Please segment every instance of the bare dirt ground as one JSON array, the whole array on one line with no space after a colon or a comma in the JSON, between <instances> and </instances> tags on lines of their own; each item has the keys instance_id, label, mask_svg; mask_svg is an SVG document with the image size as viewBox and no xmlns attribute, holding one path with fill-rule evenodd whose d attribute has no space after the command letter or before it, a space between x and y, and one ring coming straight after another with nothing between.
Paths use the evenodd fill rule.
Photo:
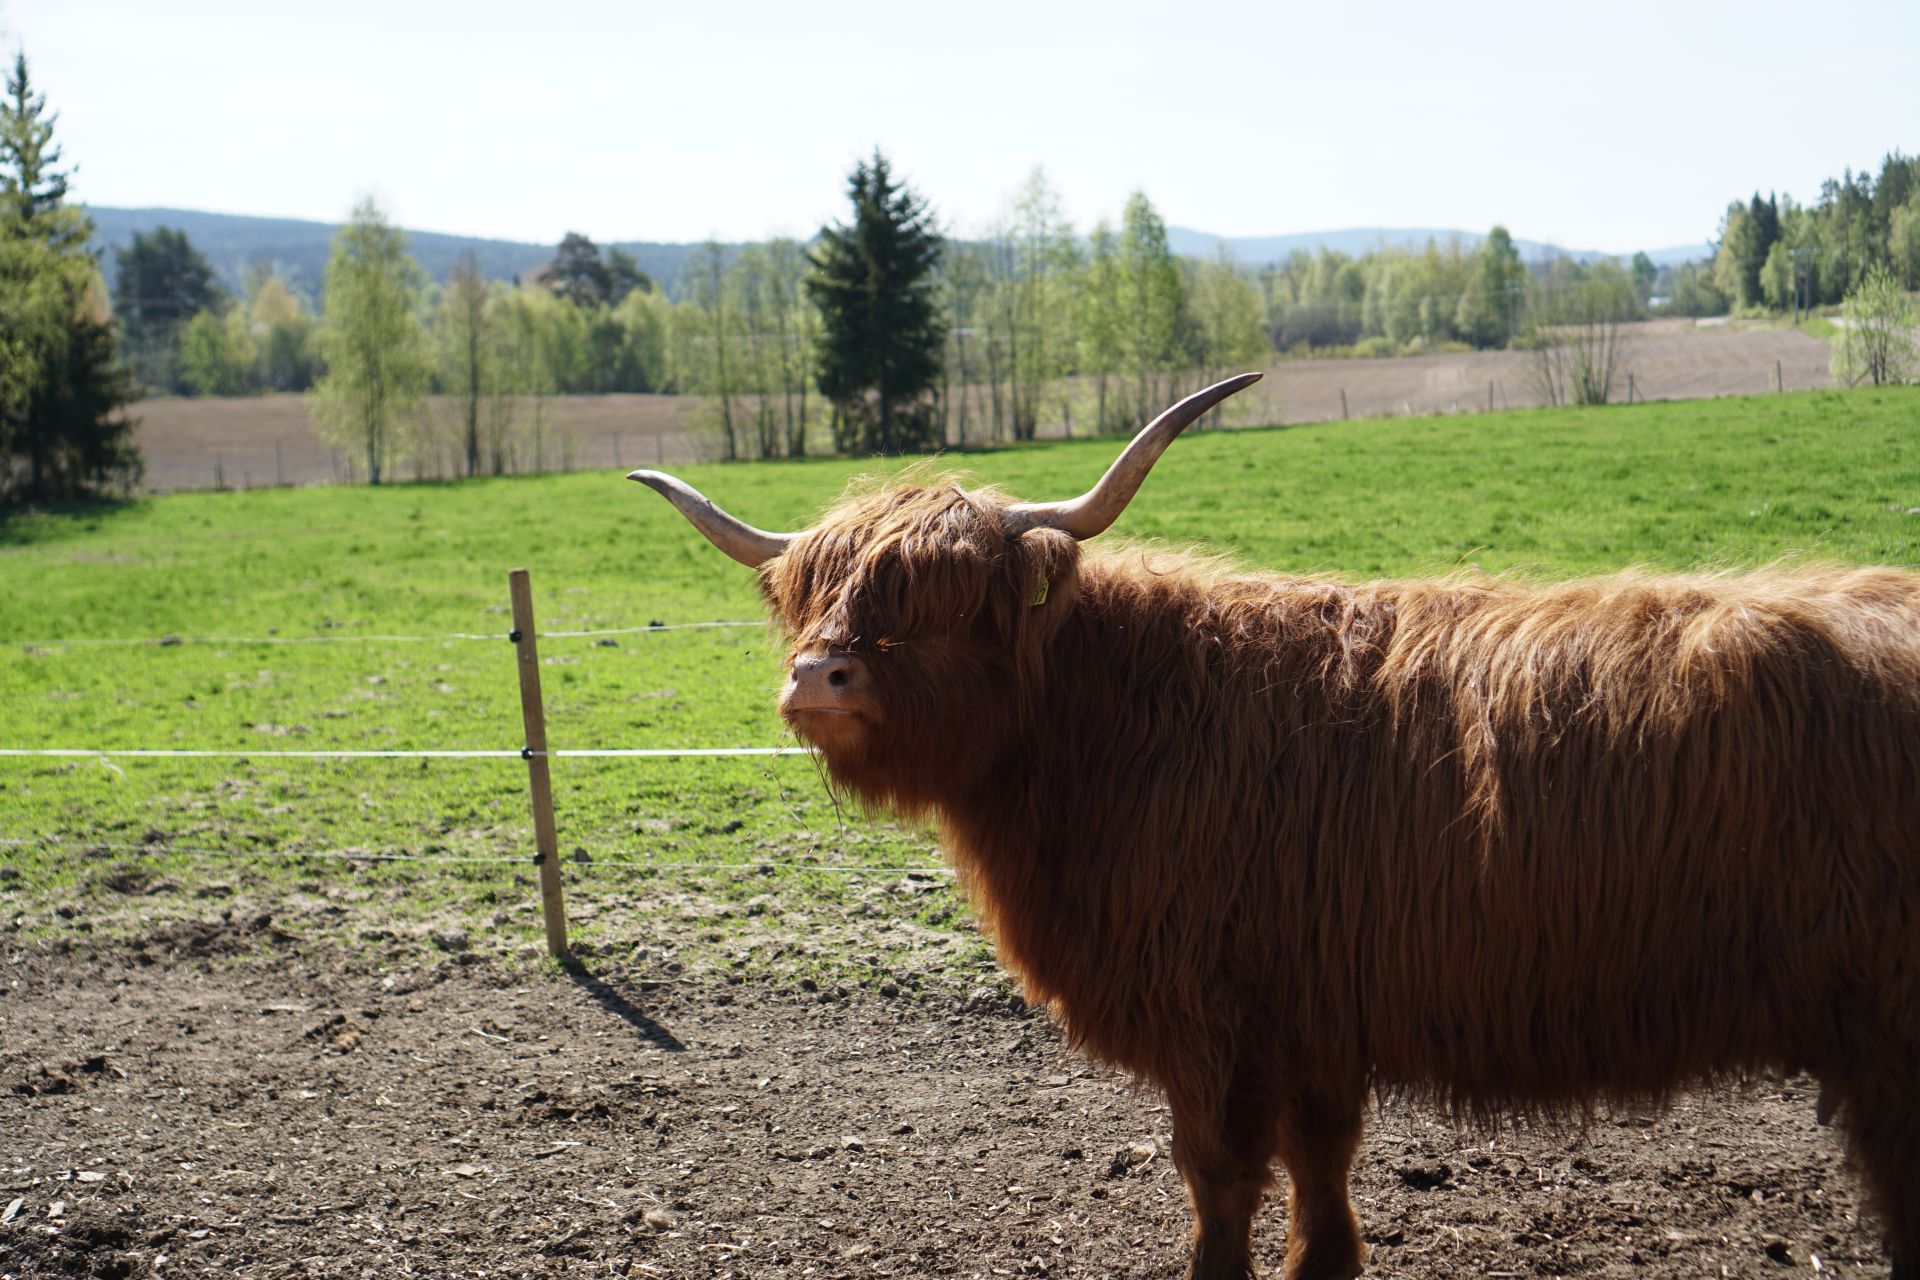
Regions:
<instances>
[{"instance_id":1,"label":"bare dirt ground","mask_svg":"<svg viewBox=\"0 0 1920 1280\"><path fill-rule=\"evenodd\" d=\"M1530 355L1519 352L1483 352L1382 359L1309 359L1280 362L1246 396L1251 422L1303 422L1341 418L1341 391L1346 390L1349 416L1363 417L1485 411L1491 402L1496 410L1546 404ZM1829 345L1798 330L1710 325L1675 319L1622 325L1615 399L1625 402L1631 372L1635 399L1678 400L1830 387Z\"/></svg>"},{"instance_id":2,"label":"bare dirt ground","mask_svg":"<svg viewBox=\"0 0 1920 1280\"><path fill-rule=\"evenodd\" d=\"M301 913L199 905L203 918L174 916L127 943L84 935L38 941L0 930L0 1276L1163 1277L1183 1274L1188 1214L1168 1156L1168 1115L1153 1097L1065 1052L1049 1020L990 987L831 987L593 960L572 975L516 959L482 939L398 960L297 939ZM1885 1275L1833 1135L1816 1127L1811 1082L1794 1079L1682 1100L1662 1118L1600 1116L1584 1131L1463 1133L1432 1116L1387 1105L1374 1115L1353 1183L1375 1276ZM1262 1265L1277 1270L1284 1243L1285 1206L1270 1202L1256 1230Z\"/></svg>"},{"instance_id":3,"label":"bare dirt ground","mask_svg":"<svg viewBox=\"0 0 1920 1280\"><path fill-rule=\"evenodd\" d=\"M304 395L275 394L255 397L154 398L135 405L136 436L147 461L142 488L155 492L365 481L364 467L356 456L324 445L315 430ZM543 401L542 454L535 465L524 407L516 430L523 442L523 470L556 470L626 467L706 457L707 441L687 425L698 398L655 395L554 396ZM461 466L454 444L456 405L445 397L432 397L426 409L441 441L439 462L426 464L425 475L451 475ZM398 479L415 479L414 467L404 463L394 472Z\"/></svg>"},{"instance_id":4,"label":"bare dirt ground","mask_svg":"<svg viewBox=\"0 0 1920 1280\"><path fill-rule=\"evenodd\" d=\"M274 395L248 398L159 398L136 405L138 439L148 461L144 487L153 491L334 483L364 477L358 460L320 443L301 395ZM1378 359L1292 359L1273 362L1264 381L1236 402L1235 423L1264 424L1333 420L1346 415L1352 418L1484 411L1544 404L1528 355L1513 351ZM1830 386L1827 344L1796 330L1700 326L1689 320L1660 320L1623 327L1618 398L1624 400L1630 371L1636 399L1687 399ZM716 443L697 426L700 398L656 395L557 396L546 401L540 464L527 456L525 467L539 470L611 469L709 459ZM426 466L429 476L457 471L452 449L454 405L438 398L429 407L442 441L439 460ZM1064 423L1050 416L1039 425L1043 437L1064 434ZM972 417L984 421L985 391L975 388ZM413 479L412 467L401 465L396 476Z\"/></svg>"}]
</instances>

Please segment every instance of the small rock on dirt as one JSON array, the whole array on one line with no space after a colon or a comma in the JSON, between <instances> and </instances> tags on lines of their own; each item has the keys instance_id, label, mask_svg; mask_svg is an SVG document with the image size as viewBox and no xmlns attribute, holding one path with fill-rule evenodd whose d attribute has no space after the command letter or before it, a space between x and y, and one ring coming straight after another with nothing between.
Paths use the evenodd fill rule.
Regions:
<instances>
[{"instance_id":1,"label":"small rock on dirt","mask_svg":"<svg viewBox=\"0 0 1920 1280\"><path fill-rule=\"evenodd\" d=\"M1402 1182L1415 1190L1428 1191L1443 1187L1450 1181L1453 1170L1445 1163L1437 1160L1413 1162L1399 1167L1394 1171Z\"/></svg>"},{"instance_id":2,"label":"small rock on dirt","mask_svg":"<svg viewBox=\"0 0 1920 1280\"><path fill-rule=\"evenodd\" d=\"M1157 1149L1151 1141L1141 1141L1116 1151L1111 1158L1107 1172L1109 1178L1121 1177L1131 1170L1145 1166L1156 1156Z\"/></svg>"}]
</instances>

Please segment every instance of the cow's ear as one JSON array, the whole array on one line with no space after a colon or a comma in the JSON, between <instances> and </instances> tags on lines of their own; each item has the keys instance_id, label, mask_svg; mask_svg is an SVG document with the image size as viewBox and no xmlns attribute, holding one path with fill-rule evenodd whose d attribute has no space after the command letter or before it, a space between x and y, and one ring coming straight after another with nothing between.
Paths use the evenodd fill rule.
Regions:
<instances>
[{"instance_id":1,"label":"cow's ear","mask_svg":"<svg viewBox=\"0 0 1920 1280\"><path fill-rule=\"evenodd\" d=\"M1073 609L1078 593L1079 544L1069 535L1047 527L1029 530L1014 540L1007 570L1017 576L1011 585L1015 592L1000 597L1014 607L1005 618L1016 677L1017 697L1023 715L1033 712L1042 688L1049 644Z\"/></svg>"},{"instance_id":2,"label":"cow's ear","mask_svg":"<svg viewBox=\"0 0 1920 1280\"><path fill-rule=\"evenodd\" d=\"M1079 544L1071 536L1052 529L1037 528L1027 531L1017 539L1015 560L1022 575L1023 605L1022 632L1048 636L1071 609L1078 592Z\"/></svg>"}]
</instances>

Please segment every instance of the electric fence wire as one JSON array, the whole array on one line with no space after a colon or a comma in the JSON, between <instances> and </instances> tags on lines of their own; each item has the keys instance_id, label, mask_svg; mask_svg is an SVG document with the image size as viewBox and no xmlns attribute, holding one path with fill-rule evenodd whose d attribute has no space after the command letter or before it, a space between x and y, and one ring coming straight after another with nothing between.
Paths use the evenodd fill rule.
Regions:
<instances>
[{"instance_id":1,"label":"electric fence wire","mask_svg":"<svg viewBox=\"0 0 1920 1280\"><path fill-rule=\"evenodd\" d=\"M244 760L282 758L309 759L471 759L602 758L755 757L808 755L807 748L796 746L773 747L685 748L592 748L532 750L526 749L230 749L0 748L0 757L193 759Z\"/></svg>"},{"instance_id":2,"label":"electric fence wire","mask_svg":"<svg viewBox=\"0 0 1920 1280\"><path fill-rule=\"evenodd\" d=\"M436 643L474 641L504 641L510 638L507 632L455 632L430 635L239 636L81 637L14 641L7 642L18 648L46 649L73 646L130 646L171 647L183 645L293 645L359 643ZM767 627L765 620L727 620L669 624L649 624L622 628L566 629L539 632L538 639L597 638L673 631Z\"/></svg>"},{"instance_id":3,"label":"electric fence wire","mask_svg":"<svg viewBox=\"0 0 1920 1280\"><path fill-rule=\"evenodd\" d=\"M150 857L183 856L269 860L321 859L350 862L479 864L530 866L535 861L530 856L414 854L343 849L242 849L148 843L105 842L85 839L23 838L0 838L0 846L15 848L32 847L135 854ZM953 868L938 864L876 865L822 865L802 862L757 860L734 863L666 862L642 859L600 859L573 857L560 858L578 871L607 870L640 870L668 873L728 873L755 874L767 871L851 875L953 875Z\"/></svg>"}]
</instances>

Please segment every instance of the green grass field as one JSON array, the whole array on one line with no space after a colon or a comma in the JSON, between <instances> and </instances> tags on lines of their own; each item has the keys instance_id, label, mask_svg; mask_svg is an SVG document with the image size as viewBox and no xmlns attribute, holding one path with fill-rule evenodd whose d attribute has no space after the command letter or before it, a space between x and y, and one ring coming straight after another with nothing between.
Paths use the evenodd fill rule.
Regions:
<instances>
[{"instance_id":1,"label":"green grass field","mask_svg":"<svg viewBox=\"0 0 1920 1280\"><path fill-rule=\"evenodd\" d=\"M284 857L291 852L355 850L437 857L521 857L532 849L523 766L518 761L274 760L281 749L518 748L522 731L507 617L507 570L529 568L542 632L760 618L752 577L705 544L662 500L612 473L446 485L185 495L0 523L0 747L241 749L245 761L0 759L0 861L16 927L59 930L59 901L111 902L162 884L189 900L204 885L373 901L400 923L492 916L491 932L521 945L537 930L526 868L494 863L368 863ZM1920 563L1920 390L1894 389L1196 434L1173 446L1121 524L1120 534L1225 548L1253 566L1369 577L1480 568L1550 578L1639 566L1732 568L1783 559ZM778 759L554 762L561 845L594 860L567 872L589 944L677 937L688 954L752 965L896 968L897 952L954 932L950 892L911 890L902 906L874 888L885 880L803 868L932 864L933 835L835 810L807 757ZM554 748L763 746L790 742L772 711L779 647L759 626L542 641L549 738ZM870 463L816 462L687 468L686 479L762 527L800 527ZM954 460L973 477L1026 497L1062 497L1088 486L1119 448L1108 440L1032 446ZM889 934L848 961L873 928L804 939L816 914L856 923L904 914L921 931ZM81 644L82 639L169 637L327 638L325 643ZM382 640L463 632L499 640ZM740 872L677 872L684 864L740 866Z\"/></svg>"}]
</instances>

